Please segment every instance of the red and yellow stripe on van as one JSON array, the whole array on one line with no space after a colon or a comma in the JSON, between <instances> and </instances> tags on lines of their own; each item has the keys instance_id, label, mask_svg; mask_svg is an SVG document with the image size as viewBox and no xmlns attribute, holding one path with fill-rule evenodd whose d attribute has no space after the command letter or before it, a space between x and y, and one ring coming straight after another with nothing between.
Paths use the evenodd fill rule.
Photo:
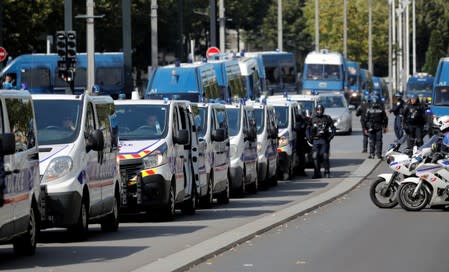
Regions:
<instances>
[{"instance_id":1,"label":"red and yellow stripe on van","mask_svg":"<svg viewBox=\"0 0 449 272\"><path fill-rule=\"evenodd\" d=\"M144 150L138 153L130 154L119 154L118 157L120 160L135 159L139 159L151 153L151 150Z\"/></svg>"},{"instance_id":2,"label":"red and yellow stripe on van","mask_svg":"<svg viewBox=\"0 0 449 272\"><path fill-rule=\"evenodd\" d=\"M158 172L156 168L152 168L154 169L148 169L140 171L142 178L152 175L156 174ZM128 181L128 186L131 186L136 184L137 180L137 175L129 180Z\"/></svg>"}]
</instances>

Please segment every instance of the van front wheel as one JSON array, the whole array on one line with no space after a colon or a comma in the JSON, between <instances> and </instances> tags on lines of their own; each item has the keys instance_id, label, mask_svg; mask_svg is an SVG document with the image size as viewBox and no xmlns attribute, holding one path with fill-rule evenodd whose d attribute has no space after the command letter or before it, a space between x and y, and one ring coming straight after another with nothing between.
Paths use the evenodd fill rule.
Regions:
<instances>
[{"instance_id":1,"label":"van front wheel","mask_svg":"<svg viewBox=\"0 0 449 272\"><path fill-rule=\"evenodd\" d=\"M25 255L29 256L34 255L36 247L37 233L38 232L37 227L36 219L35 215L35 211L33 207L31 207L30 212L30 217L27 229L27 232L14 240L13 245L14 250L15 254L20 255Z\"/></svg>"},{"instance_id":2,"label":"van front wheel","mask_svg":"<svg viewBox=\"0 0 449 272\"><path fill-rule=\"evenodd\" d=\"M70 232L74 233L75 236L77 240L82 241L86 240L88 236L88 214L87 205L85 200L84 199L81 203L80 212L79 216L78 221L75 226L69 228Z\"/></svg>"},{"instance_id":3,"label":"van front wheel","mask_svg":"<svg viewBox=\"0 0 449 272\"><path fill-rule=\"evenodd\" d=\"M119 224L119 218L118 201L117 197L113 197L113 203L112 212L106 216L106 217L102 223L101 222L101 227L102 231L107 232L115 232L118 230Z\"/></svg>"}]
</instances>

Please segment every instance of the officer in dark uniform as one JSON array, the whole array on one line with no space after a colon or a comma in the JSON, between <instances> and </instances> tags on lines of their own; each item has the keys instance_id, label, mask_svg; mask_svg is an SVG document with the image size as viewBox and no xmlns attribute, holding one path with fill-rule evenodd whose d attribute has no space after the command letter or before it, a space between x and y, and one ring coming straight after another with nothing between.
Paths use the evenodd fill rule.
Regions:
<instances>
[{"instance_id":1,"label":"officer in dark uniform","mask_svg":"<svg viewBox=\"0 0 449 272\"><path fill-rule=\"evenodd\" d=\"M330 142L335 135L336 129L330 116L324 114L325 107L321 104L318 104L315 109L315 113L311 120L308 128L306 131L306 136L308 141L312 143L312 155L314 162L314 174L312 178L321 178L321 158L323 163L325 177L330 177L329 153L330 149Z\"/></svg>"},{"instance_id":2,"label":"officer in dark uniform","mask_svg":"<svg viewBox=\"0 0 449 272\"><path fill-rule=\"evenodd\" d=\"M365 118L364 132L369 135L370 149L370 154L368 158L374 158L374 154L376 154L378 159L382 159L382 133L386 131L388 123L388 118L382 105L377 97L371 97L369 107L367 110Z\"/></svg>"},{"instance_id":3,"label":"officer in dark uniform","mask_svg":"<svg viewBox=\"0 0 449 272\"><path fill-rule=\"evenodd\" d=\"M355 116L360 117L361 127L364 128L364 127L366 112L368 108L368 102L366 97L363 97L361 103L356 110ZM368 134L364 133L364 130L363 132L362 149L362 153L366 153L367 152L368 140Z\"/></svg>"},{"instance_id":4,"label":"officer in dark uniform","mask_svg":"<svg viewBox=\"0 0 449 272\"><path fill-rule=\"evenodd\" d=\"M297 175L302 176L308 176L305 172L306 161L305 157L307 146L308 146L305 137L305 131L307 126L307 122L305 114L300 108L299 110L300 113L295 116L295 128L296 132L297 140L296 150L298 158Z\"/></svg>"},{"instance_id":5,"label":"officer in dark uniform","mask_svg":"<svg viewBox=\"0 0 449 272\"><path fill-rule=\"evenodd\" d=\"M394 126L394 130L397 140L399 140L403 137L404 131L402 126L403 120L403 112L406 105L405 101L402 99L402 95L399 91L394 96L398 99L397 100L396 104L391 108L389 112L394 114L395 115Z\"/></svg>"},{"instance_id":6,"label":"officer in dark uniform","mask_svg":"<svg viewBox=\"0 0 449 272\"><path fill-rule=\"evenodd\" d=\"M405 131L408 136L408 149L412 149L414 145L421 146L423 143L423 136L424 127L426 120L425 109L422 104L417 101L416 95L410 95L410 102L404 109L403 115L404 119L404 127Z\"/></svg>"}]
</instances>

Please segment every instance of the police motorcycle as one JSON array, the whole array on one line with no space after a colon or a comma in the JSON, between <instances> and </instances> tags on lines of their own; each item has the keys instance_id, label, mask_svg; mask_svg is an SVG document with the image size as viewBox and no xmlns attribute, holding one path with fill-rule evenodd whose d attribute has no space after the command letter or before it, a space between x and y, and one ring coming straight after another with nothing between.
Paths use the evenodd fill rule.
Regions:
<instances>
[{"instance_id":1,"label":"police motorcycle","mask_svg":"<svg viewBox=\"0 0 449 272\"><path fill-rule=\"evenodd\" d=\"M398 200L401 207L408 211L420 211L428 205L432 207L444 207L449 205L449 160L446 153L440 152L435 150L435 143L434 141L430 147L426 147L426 153L433 153L433 159L430 163L426 160L417 160L418 163L416 167L416 176L407 178L401 182L398 192ZM443 137L442 144L448 147L449 145L449 134L446 133ZM434 136L430 139L435 139L439 137Z\"/></svg>"},{"instance_id":2,"label":"police motorcycle","mask_svg":"<svg viewBox=\"0 0 449 272\"><path fill-rule=\"evenodd\" d=\"M390 145L389 149L384 156L388 165L393 171L393 173L383 173L377 176L378 178L370 185L370 198L375 205L380 208L394 208L398 203L397 194L401 181L406 177L415 176L415 166L416 158L426 159L430 153L426 152L422 153L422 149L417 149L411 157L405 152L403 153L399 151L401 144L399 143L395 143Z\"/></svg>"}]
</instances>

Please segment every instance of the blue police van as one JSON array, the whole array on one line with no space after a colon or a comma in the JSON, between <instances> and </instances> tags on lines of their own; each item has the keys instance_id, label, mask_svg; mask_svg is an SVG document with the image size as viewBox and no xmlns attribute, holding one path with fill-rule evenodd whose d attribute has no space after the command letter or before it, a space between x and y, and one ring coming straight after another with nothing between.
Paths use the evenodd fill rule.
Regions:
<instances>
[{"instance_id":1,"label":"blue police van","mask_svg":"<svg viewBox=\"0 0 449 272\"><path fill-rule=\"evenodd\" d=\"M412 76L408 79L406 88L405 92L405 96L407 97L411 95L415 95L415 96L419 97L422 102L429 103L431 102L432 94L432 90L434 82L434 78L433 76L426 73L416 73L418 74Z\"/></svg>"},{"instance_id":2,"label":"blue police van","mask_svg":"<svg viewBox=\"0 0 449 272\"><path fill-rule=\"evenodd\" d=\"M227 59L225 60L213 60L209 61L214 67L217 79L217 83L219 87L220 91L220 98L225 98L223 99L228 100L234 97L246 97L244 96L252 97L249 89L245 87L244 83L244 79L241 73L239 63L236 59L231 60Z\"/></svg>"},{"instance_id":3,"label":"blue police van","mask_svg":"<svg viewBox=\"0 0 449 272\"><path fill-rule=\"evenodd\" d=\"M34 94L49 94L53 93L64 94L68 89L68 83L58 76L58 62L61 58L56 54L25 54L17 57L8 63L6 67L0 72L0 77L3 81L7 76L12 79L11 84L8 88L13 89L25 89ZM118 98L120 93L125 93L129 98L132 90L124 90L125 83L124 78L124 57L122 52L112 52L108 53L95 53L95 83L98 87L99 94L104 95L110 95L114 98ZM75 93L83 93L86 88L87 82L87 54L81 53L76 55L76 71L74 77L74 85Z\"/></svg>"},{"instance_id":4,"label":"blue police van","mask_svg":"<svg viewBox=\"0 0 449 272\"><path fill-rule=\"evenodd\" d=\"M432 113L434 117L440 117L444 115L449 115L449 58L442 58L439 62L436 73L433 87L432 92L432 99L430 108Z\"/></svg>"}]
</instances>

